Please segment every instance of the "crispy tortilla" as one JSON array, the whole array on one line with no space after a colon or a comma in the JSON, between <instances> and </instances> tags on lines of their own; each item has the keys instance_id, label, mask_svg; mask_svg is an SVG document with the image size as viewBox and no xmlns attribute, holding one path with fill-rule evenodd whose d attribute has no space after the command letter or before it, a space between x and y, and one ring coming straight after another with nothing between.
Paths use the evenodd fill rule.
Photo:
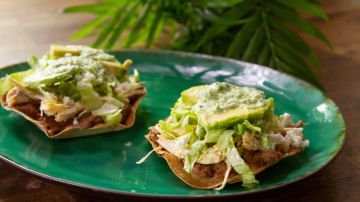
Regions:
<instances>
[{"instance_id":1,"label":"crispy tortilla","mask_svg":"<svg viewBox=\"0 0 360 202\"><path fill-rule=\"evenodd\" d=\"M209 177L200 176L194 173L194 170L190 173L186 172L183 168L183 164L182 160L177 157L169 152L164 148L159 145L156 140L157 139L156 134L152 129L145 137L151 144L155 151L160 157L164 158L174 174L184 182L190 186L199 189L213 189L221 186L224 179L225 170L221 177L217 176ZM270 166L275 164L281 160L300 153L304 149L298 148L290 148L288 152L284 154L282 154L280 158L276 161L274 161L266 165L262 166L255 165L247 162L249 166L255 175L263 171ZM241 176L239 175L232 169L228 178L227 183L232 183L241 182ZM159 147L161 149L154 149Z\"/></svg>"},{"instance_id":2,"label":"crispy tortilla","mask_svg":"<svg viewBox=\"0 0 360 202\"><path fill-rule=\"evenodd\" d=\"M20 110L15 107L11 107L7 105L6 98L6 94L1 97L1 103L4 109L15 112L19 114L31 122L35 125L47 135L47 137L54 139L62 139L79 137L86 136L94 135L102 133L113 132L123 130L132 126L135 121L136 111L139 106L142 99L146 94L146 89L142 86L144 93L135 97L130 104L130 109L127 116L125 121L123 119L121 123L115 125L109 126L103 123L99 123L89 128L80 128L79 126L71 124L72 125L68 126L63 130L55 134L50 134L45 125L40 121L32 117ZM40 109L39 112L40 114ZM45 116L47 115L42 115Z\"/></svg>"}]
</instances>

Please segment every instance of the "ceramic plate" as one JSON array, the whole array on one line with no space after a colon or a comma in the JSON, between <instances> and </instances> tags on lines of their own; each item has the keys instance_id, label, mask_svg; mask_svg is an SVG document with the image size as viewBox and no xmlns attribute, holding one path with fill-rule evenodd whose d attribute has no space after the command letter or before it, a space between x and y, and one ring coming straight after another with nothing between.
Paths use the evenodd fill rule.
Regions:
<instances>
[{"instance_id":1,"label":"ceramic plate","mask_svg":"<svg viewBox=\"0 0 360 202\"><path fill-rule=\"evenodd\" d=\"M123 52L112 52L122 61L127 58L134 60L133 68L138 69L148 92L137 113L136 122L133 127L124 131L83 138L63 140L50 140L38 129L19 115L0 109L0 154L1 158L29 172L52 180L85 188L126 195L138 195L156 197L202 197L207 196L214 197L234 195L238 195L266 190L285 185L297 181L318 171L332 160L338 153L343 145L345 136L344 121L336 105L319 90L313 86L291 76L257 65L224 58L195 54L176 52L158 52L127 51ZM211 83L217 81L224 81L238 85L255 87L264 91L267 97L274 97L276 113L280 114L286 112L290 113L295 120L303 120L306 124L304 128L305 137L310 140L310 147L300 154L280 162L257 176L260 183L257 189L247 190L239 184L228 185L223 191L205 190L198 190L188 186L174 176L163 159L153 155L143 164L139 165L134 163L152 149L150 145L143 136L148 133L148 127L163 119L169 114L170 108L178 97L181 91L194 85ZM9 73L30 68L26 63L20 63L0 70L1 77Z\"/></svg>"}]
</instances>

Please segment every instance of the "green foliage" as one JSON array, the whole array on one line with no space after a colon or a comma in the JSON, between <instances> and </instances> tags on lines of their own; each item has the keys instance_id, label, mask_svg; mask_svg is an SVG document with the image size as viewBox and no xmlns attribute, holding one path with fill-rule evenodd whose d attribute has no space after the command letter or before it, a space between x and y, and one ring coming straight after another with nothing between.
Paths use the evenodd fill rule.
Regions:
<instances>
[{"instance_id":1,"label":"green foliage","mask_svg":"<svg viewBox=\"0 0 360 202\"><path fill-rule=\"evenodd\" d=\"M319 67L319 61L312 50L299 34L301 32L312 36L332 48L330 43L323 33L299 13L304 12L327 21L327 16L312 0L203 0L105 0L96 4L75 6L64 9L64 13L91 13L97 16L94 20L84 26L76 33L72 37L76 39L90 36L95 33L98 37L93 44L94 47L113 48L115 44L122 47L130 48L135 46L150 47L156 42L163 43L172 49L190 51L230 57L269 66L294 75L309 81L316 85L321 86L313 72L313 67ZM163 42L165 38L169 38L168 42Z\"/></svg>"}]
</instances>

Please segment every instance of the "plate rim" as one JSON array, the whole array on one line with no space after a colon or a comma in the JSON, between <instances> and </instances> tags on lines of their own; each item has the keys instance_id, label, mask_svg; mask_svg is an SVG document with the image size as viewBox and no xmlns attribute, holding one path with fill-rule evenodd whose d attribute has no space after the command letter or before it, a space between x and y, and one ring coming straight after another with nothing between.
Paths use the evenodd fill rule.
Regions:
<instances>
[{"instance_id":1,"label":"plate rim","mask_svg":"<svg viewBox=\"0 0 360 202\"><path fill-rule=\"evenodd\" d=\"M169 50L152 50L130 49L121 49L119 50L105 50L110 53L139 53L162 54L162 53L185 57L187 56L192 57L222 61L230 62L242 65L255 65L261 68L283 76L289 77L294 80L307 87L313 88L320 92L325 101L331 103L336 109L336 113L342 123L343 127L336 137L341 137L341 142L337 149L323 165L312 171L302 176L289 181L285 183L275 184L266 188L263 188L251 191L251 190L235 193L230 193L218 195L190 195L168 194L151 194L117 190L99 187L71 181L41 173L26 167L12 160L8 157L0 153L0 160L25 172L50 182L68 186L76 188L89 190L102 193L120 195L134 197L150 198L173 199L197 199L201 198L205 199L210 198L222 198L235 197L265 192L287 186L303 180L313 175L332 163L339 155L345 146L346 140L346 124L339 107L321 90L316 86L292 75L272 69L269 67L257 64L220 56L216 56L199 53ZM16 67L16 66L26 64L26 62L18 62L18 63L7 65L3 67L0 67L0 71L2 71Z\"/></svg>"}]
</instances>

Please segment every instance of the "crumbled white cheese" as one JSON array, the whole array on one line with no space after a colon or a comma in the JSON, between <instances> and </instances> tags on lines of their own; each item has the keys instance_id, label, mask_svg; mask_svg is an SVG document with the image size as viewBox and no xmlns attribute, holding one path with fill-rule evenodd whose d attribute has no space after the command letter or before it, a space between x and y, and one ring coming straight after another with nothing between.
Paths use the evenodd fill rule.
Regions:
<instances>
[{"instance_id":1,"label":"crumbled white cheese","mask_svg":"<svg viewBox=\"0 0 360 202\"><path fill-rule=\"evenodd\" d=\"M279 133L270 133L269 136L269 140L274 143L277 144L281 144L290 145L290 141L283 136Z\"/></svg>"},{"instance_id":2,"label":"crumbled white cheese","mask_svg":"<svg viewBox=\"0 0 360 202\"><path fill-rule=\"evenodd\" d=\"M63 101L64 104L69 105L74 105L75 103L70 97L64 96Z\"/></svg>"},{"instance_id":3,"label":"crumbled white cheese","mask_svg":"<svg viewBox=\"0 0 360 202\"><path fill-rule=\"evenodd\" d=\"M269 136L269 140L277 145L284 145L288 147L291 146L298 148L304 148L308 146L309 145L309 141L308 140L304 140L303 135L303 131L302 133L303 128L285 128L286 132L286 135L284 136L279 133L270 133Z\"/></svg>"},{"instance_id":4,"label":"crumbled white cheese","mask_svg":"<svg viewBox=\"0 0 360 202\"><path fill-rule=\"evenodd\" d=\"M286 113L282 114L284 115L280 115L278 122L279 126L283 128L288 127L294 125L294 123L292 122L290 114Z\"/></svg>"},{"instance_id":5,"label":"crumbled white cheese","mask_svg":"<svg viewBox=\"0 0 360 202\"><path fill-rule=\"evenodd\" d=\"M75 118L74 117L73 124L74 125L78 125L78 120Z\"/></svg>"},{"instance_id":6,"label":"crumbled white cheese","mask_svg":"<svg viewBox=\"0 0 360 202\"><path fill-rule=\"evenodd\" d=\"M303 128L288 128L287 130L286 128L286 133L285 140L286 138L289 142L290 140L291 145L298 148L303 148L308 146L309 145L309 141L307 140L303 140Z\"/></svg>"}]
</instances>

